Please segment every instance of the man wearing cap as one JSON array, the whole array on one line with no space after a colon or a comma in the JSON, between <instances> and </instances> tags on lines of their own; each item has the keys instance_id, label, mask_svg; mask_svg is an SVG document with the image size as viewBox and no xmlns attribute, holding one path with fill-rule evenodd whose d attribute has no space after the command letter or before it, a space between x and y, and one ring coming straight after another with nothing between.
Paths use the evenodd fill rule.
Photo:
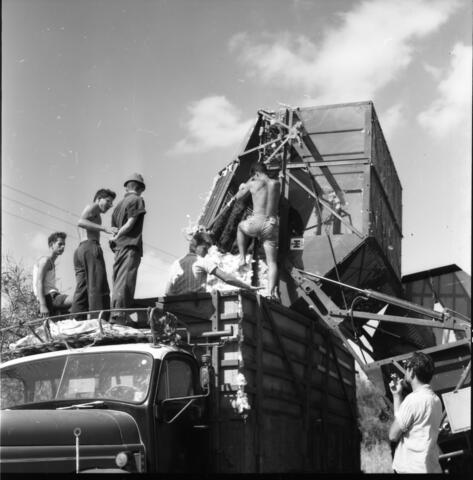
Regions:
<instances>
[{"instance_id":1,"label":"man wearing cap","mask_svg":"<svg viewBox=\"0 0 473 480\"><path fill-rule=\"evenodd\" d=\"M142 175L135 173L128 177L124 184L126 191L124 198L118 203L112 214L112 227L119 228L110 243L115 255L113 269L113 280L112 309L123 308L131 308L133 304L138 269L143 253L142 233L145 213L145 203L141 195L145 189L145 185ZM126 323L124 314L112 313L112 319L119 323Z\"/></svg>"}]
</instances>

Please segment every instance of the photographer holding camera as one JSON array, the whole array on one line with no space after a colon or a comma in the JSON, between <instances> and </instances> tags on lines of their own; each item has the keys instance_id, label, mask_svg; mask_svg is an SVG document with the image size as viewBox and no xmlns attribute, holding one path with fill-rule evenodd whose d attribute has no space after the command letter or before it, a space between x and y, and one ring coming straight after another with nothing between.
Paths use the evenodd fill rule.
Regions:
<instances>
[{"instance_id":1,"label":"photographer holding camera","mask_svg":"<svg viewBox=\"0 0 473 480\"><path fill-rule=\"evenodd\" d=\"M404 379L392 378L389 386L393 395L394 419L389 432L389 440L393 442L399 441L396 447L392 466L395 473L442 473L438 458L439 456L437 441L442 415L442 407L440 399L433 391L429 383L434 373L434 364L431 357L421 352L415 352L406 365L406 374ZM403 398L403 382L409 383L413 391Z\"/></svg>"}]
</instances>

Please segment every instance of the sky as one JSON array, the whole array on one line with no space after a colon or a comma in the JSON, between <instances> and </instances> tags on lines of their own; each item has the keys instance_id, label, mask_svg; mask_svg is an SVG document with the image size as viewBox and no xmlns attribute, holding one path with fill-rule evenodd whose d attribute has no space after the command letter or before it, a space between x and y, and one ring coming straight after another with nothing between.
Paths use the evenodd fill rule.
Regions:
<instances>
[{"instance_id":1,"label":"sky","mask_svg":"<svg viewBox=\"0 0 473 480\"><path fill-rule=\"evenodd\" d=\"M472 5L467 0L32 0L2 0L2 252L29 269L40 255L47 253L47 236L56 229L68 233L66 251L57 261L58 285L64 293L74 293L73 253L78 243L77 218L99 188L111 188L120 199L124 194L123 182L133 171L143 174L146 184L145 198L144 255L138 276L136 298L162 295L170 263L188 250L183 229L199 217L216 173L239 154L245 134L261 108L277 110L281 104L300 107L373 100L403 189L402 275L454 263L471 275L471 197ZM109 278L114 260L105 235L101 236ZM104 224L110 224L111 210L103 217Z\"/></svg>"}]
</instances>

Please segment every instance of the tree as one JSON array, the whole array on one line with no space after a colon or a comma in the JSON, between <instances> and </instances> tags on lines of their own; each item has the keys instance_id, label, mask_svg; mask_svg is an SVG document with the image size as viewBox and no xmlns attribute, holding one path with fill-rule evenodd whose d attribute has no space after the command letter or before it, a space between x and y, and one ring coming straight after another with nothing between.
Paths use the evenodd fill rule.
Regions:
<instances>
[{"instance_id":1,"label":"tree","mask_svg":"<svg viewBox=\"0 0 473 480\"><path fill-rule=\"evenodd\" d=\"M392 414L388 413L386 404L380 392L376 390L372 383L367 378L357 377L357 401L359 413L359 419L360 429L363 437L362 442L368 448L377 443L387 441L390 422L392 419Z\"/></svg>"},{"instance_id":2,"label":"tree","mask_svg":"<svg viewBox=\"0 0 473 480\"><path fill-rule=\"evenodd\" d=\"M2 256L1 289L1 316L0 323L1 335L0 352L2 360L9 356L9 352L8 345L28 333L27 327L21 327L25 322L33 320L38 317L38 303L35 297L32 286L32 276L21 262L16 262L11 256ZM3 330L11 326L19 327L19 328Z\"/></svg>"}]
</instances>

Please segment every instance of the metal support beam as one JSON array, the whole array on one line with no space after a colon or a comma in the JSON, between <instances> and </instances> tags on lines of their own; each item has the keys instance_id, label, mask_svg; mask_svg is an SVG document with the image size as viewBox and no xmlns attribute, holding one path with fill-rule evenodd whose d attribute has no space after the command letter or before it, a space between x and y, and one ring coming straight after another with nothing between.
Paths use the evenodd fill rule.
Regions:
<instances>
[{"instance_id":1,"label":"metal support beam","mask_svg":"<svg viewBox=\"0 0 473 480\"><path fill-rule=\"evenodd\" d=\"M399 355L372 362L365 367L366 370L369 371L380 367L386 365L399 363L411 357L413 352L409 352L404 354ZM470 347L470 340L465 339L460 341L459 341L418 350L417 351L427 354L432 354L440 351L444 351L452 349L459 347L464 346ZM403 367L399 369L403 372Z\"/></svg>"},{"instance_id":2,"label":"metal support beam","mask_svg":"<svg viewBox=\"0 0 473 480\"><path fill-rule=\"evenodd\" d=\"M305 271L301 269L296 269L303 274L312 277L356 291L365 296L371 298L409 310L414 311L417 313L446 322L452 322L452 326L455 323L461 324L470 325L467 321L458 319L452 315L435 311L418 305L413 303L393 296L367 289L361 289L320 275Z\"/></svg>"},{"instance_id":3,"label":"metal support beam","mask_svg":"<svg viewBox=\"0 0 473 480\"><path fill-rule=\"evenodd\" d=\"M382 321L394 323L410 324L435 328L461 331L470 330L466 325L452 325L449 323L444 323L435 319L429 320L410 317L406 317L390 315L384 315L366 312L343 310L337 310L335 311L330 311L329 315L339 318L369 320Z\"/></svg>"}]
</instances>

